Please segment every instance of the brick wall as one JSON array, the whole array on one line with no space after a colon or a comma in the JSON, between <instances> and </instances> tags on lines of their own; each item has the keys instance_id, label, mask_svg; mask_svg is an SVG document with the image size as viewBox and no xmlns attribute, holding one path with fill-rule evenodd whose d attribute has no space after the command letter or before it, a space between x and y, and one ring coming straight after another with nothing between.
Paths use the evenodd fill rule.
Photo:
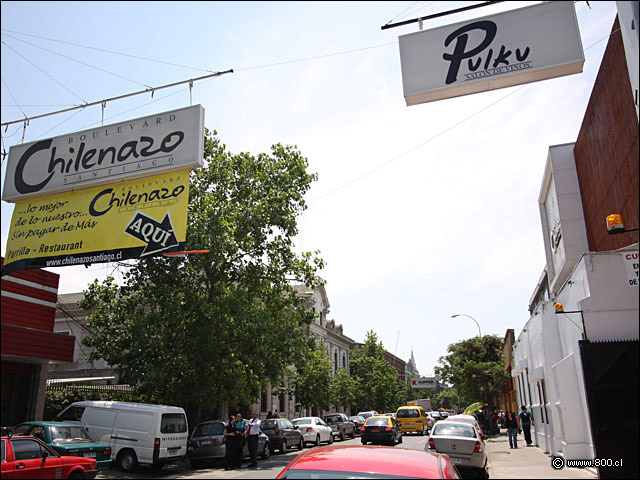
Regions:
<instances>
[{"instance_id":1,"label":"brick wall","mask_svg":"<svg viewBox=\"0 0 640 480\"><path fill-rule=\"evenodd\" d=\"M613 213L621 213L626 228L639 227L639 159L638 124L631 89L621 33L616 19L586 111L574 151L581 193L589 247L591 251L615 250L638 242L638 232L615 235L609 235L606 228L606 216Z\"/></svg>"}]
</instances>

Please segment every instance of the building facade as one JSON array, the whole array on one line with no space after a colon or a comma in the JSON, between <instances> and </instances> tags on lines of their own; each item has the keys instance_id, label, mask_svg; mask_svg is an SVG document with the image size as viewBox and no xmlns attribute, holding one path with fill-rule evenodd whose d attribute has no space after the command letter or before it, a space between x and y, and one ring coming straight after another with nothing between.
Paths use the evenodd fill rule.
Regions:
<instances>
[{"instance_id":1,"label":"building facade","mask_svg":"<svg viewBox=\"0 0 640 480\"><path fill-rule=\"evenodd\" d=\"M584 353L592 346L621 344L637 353L639 336L638 283L638 232L612 236L607 231L605 219L609 214L620 213L629 227L638 227L639 174L638 169L638 120L630 85L623 43L616 19L577 140L573 143L550 146L539 198L539 206L546 258L546 265L531 298L529 308L530 317L513 344L512 376L516 387L518 404L527 406L534 415L533 433L536 444L549 453L571 459L591 459L612 445L595 441L594 432L599 436L603 426L594 414L594 401L598 399L590 394L597 380L586 374ZM638 378L636 365L635 373L630 376L618 371L610 377L614 390L634 392L637 404ZM637 413L633 412L628 425L634 424L637 445ZM619 428L608 417L607 428ZM600 357L600 363L615 362ZM618 436L617 446L626 435Z\"/></svg>"},{"instance_id":2,"label":"building facade","mask_svg":"<svg viewBox=\"0 0 640 480\"><path fill-rule=\"evenodd\" d=\"M9 275L2 276L1 285L1 352L1 426L11 426L27 420L41 420L44 408L44 400L50 362L70 362L73 357L75 337L54 333L54 323L59 275L39 269L19 271Z\"/></svg>"}]
</instances>

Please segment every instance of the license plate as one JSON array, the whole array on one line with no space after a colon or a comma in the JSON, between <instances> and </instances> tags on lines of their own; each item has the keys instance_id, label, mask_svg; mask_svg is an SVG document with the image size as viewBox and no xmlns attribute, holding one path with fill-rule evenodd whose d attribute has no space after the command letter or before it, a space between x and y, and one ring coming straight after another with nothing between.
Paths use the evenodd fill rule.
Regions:
<instances>
[{"instance_id":1,"label":"license plate","mask_svg":"<svg viewBox=\"0 0 640 480\"><path fill-rule=\"evenodd\" d=\"M181 448L170 448L169 447L168 452L170 455L177 454L179 453L180 449Z\"/></svg>"},{"instance_id":2,"label":"license plate","mask_svg":"<svg viewBox=\"0 0 640 480\"><path fill-rule=\"evenodd\" d=\"M381 431L377 428L373 428L372 427L371 432L378 432Z\"/></svg>"},{"instance_id":3,"label":"license plate","mask_svg":"<svg viewBox=\"0 0 640 480\"><path fill-rule=\"evenodd\" d=\"M84 454L84 458L85 457L95 458L96 456L96 452L85 452Z\"/></svg>"},{"instance_id":4,"label":"license plate","mask_svg":"<svg viewBox=\"0 0 640 480\"><path fill-rule=\"evenodd\" d=\"M210 440L202 440L198 443L201 445L208 445L212 443L212 441ZM174 450L176 449L171 449Z\"/></svg>"},{"instance_id":5,"label":"license plate","mask_svg":"<svg viewBox=\"0 0 640 480\"><path fill-rule=\"evenodd\" d=\"M453 463L456 464L461 464L466 463L467 460L462 458L450 457Z\"/></svg>"}]
</instances>

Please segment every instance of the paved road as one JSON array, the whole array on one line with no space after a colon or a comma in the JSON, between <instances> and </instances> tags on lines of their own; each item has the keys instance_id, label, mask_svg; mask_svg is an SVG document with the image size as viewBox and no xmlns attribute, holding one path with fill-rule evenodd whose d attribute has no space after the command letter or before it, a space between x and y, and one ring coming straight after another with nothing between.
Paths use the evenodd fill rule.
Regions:
<instances>
[{"instance_id":1,"label":"paved road","mask_svg":"<svg viewBox=\"0 0 640 480\"><path fill-rule=\"evenodd\" d=\"M113 479L117 478L134 479L142 479L153 478L164 479L183 478L187 479L218 478L248 479L275 478L286 465L301 453L294 450L286 454L275 453L267 460L258 459L258 468L254 470L243 468L239 470L225 471L222 463L203 468L193 469L187 462L166 466L159 470L148 466L141 466L137 472L129 474L124 474L116 466L100 473L96 478L101 479ZM426 436L406 435L402 437L404 442L393 448L401 448L424 449ZM359 437L355 439L335 442L334 445L361 445ZM243 462L243 467L247 466L249 462L247 458ZM310 449L305 448L303 452Z\"/></svg>"}]
</instances>

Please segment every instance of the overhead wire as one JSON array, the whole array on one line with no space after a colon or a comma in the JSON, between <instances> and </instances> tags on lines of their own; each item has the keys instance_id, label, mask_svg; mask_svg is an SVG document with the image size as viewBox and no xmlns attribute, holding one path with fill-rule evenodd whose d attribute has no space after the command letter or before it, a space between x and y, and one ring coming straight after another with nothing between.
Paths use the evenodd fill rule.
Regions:
<instances>
[{"instance_id":1,"label":"overhead wire","mask_svg":"<svg viewBox=\"0 0 640 480\"><path fill-rule=\"evenodd\" d=\"M6 36L15 40L32 46L54 54L62 57L67 59L81 64L95 69L108 74L128 81L147 88L153 88L147 85L123 76L98 67L76 59L72 58L58 52L53 51L46 48L9 35L5 33Z\"/></svg>"},{"instance_id":2,"label":"overhead wire","mask_svg":"<svg viewBox=\"0 0 640 480\"><path fill-rule=\"evenodd\" d=\"M387 24L391 23L402 16L402 15L410 9L414 7L416 4L420 3L420 0L418 0L408 7L402 12L399 14L395 16L387 22Z\"/></svg>"},{"instance_id":3,"label":"overhead wire","mask_svg":"<svg viewBox=\"0 0 640 480\"><path fill-rule=\"evenodd\" d=\"M52 76L33 62L31 61L11 46L4 41L1 41L2 44L6 46L23 59L30 64L36 68L66 90L84 103L88 103L86 101L66 86Z\"/></svg>"},{"instance_id":4,"label":"overhead wire","mask_svg":"<svg viewBox=\"0 0 640 480\"><path fill-rule=\"evenodd\" d=\"M0 78L5 87L9 93L11 97L17 105L20 110L25 118L27 117L26 113L24 111L20 106L18 101L16 99L8 85L2 76L0 74Z\"/></svg>"}]
</instances>

